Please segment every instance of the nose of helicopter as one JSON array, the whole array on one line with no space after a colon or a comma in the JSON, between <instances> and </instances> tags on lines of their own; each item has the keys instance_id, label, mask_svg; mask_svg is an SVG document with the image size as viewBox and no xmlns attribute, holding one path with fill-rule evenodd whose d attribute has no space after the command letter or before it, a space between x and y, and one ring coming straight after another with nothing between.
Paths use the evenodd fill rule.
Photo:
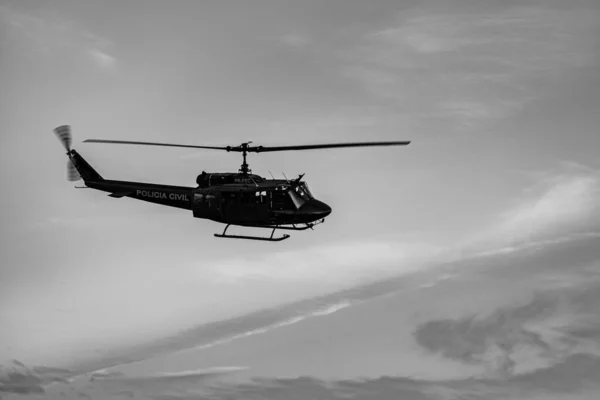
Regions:
<instances>
[{"instance_id":1,"label":"nose of helicopter","mask_svg":"<svg viewBox=\"0 0 600 400\"><path fill-rule=\"evenodd\" d=\"M330 215L332 211L332 209L330 206L323 202L317 200L319 204L320 212L320 218L322 218L326 217Z\"/></svg>"},{"instance_id":2,"label":"nose of helicopter","mask_svg":"<svg viewBox=\"0 0 600 400\"><path fill-rule=\"evenodd\" d=\"M312 199L303 206L300 211L307 216L309 216L315 219L319 219L324 218L331 214L332 210L330 206L323 202L315 199Z\"/></svg>"}]
</instances>

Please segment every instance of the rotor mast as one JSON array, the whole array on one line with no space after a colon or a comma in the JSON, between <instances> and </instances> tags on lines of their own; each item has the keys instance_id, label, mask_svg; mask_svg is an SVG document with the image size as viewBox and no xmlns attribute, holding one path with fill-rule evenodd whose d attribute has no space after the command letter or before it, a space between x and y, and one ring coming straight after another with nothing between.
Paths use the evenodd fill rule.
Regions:
<instances>
[{"instance_id":1,"label":"rotor mast","mask_svg":"<svg viewBox=\"0 0 600 400\"><path fill-rule=\"evenodd\" d=\"M240 174L247 176L251 171L248 164L247 163L247 158L246 160L248 149L248 145L253 142L248 142L246 143L242 143L240 147L241 147L241 150L243 158L243 162L240 169L239 170Z\"/></svg>"}]
</instances>

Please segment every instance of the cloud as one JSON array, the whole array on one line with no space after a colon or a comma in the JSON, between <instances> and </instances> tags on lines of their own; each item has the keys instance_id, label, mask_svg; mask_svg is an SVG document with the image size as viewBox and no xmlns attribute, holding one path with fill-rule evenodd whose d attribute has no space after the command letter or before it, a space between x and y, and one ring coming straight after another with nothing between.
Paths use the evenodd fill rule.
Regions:
<instances>
[{"instance_id":1,"label":"cloud","mask_svg":"<svg viewBox=\"0 0 600 400\"><path fill-rule=\"evenodd\" d=\"M172 354L177 351L189 349L206 349L225 344L251 336L260 335L282 327L289 326L313 318L321 318L347 309L353 306L378 297L393 294L404 288L413 287L414 282L396 271L397 277L380 279L375 274L371 274L360 282L361 284L331 293L312 296L299 301L295 288L309 286L300 280L292 281L293 286L283 284L283 291L293 292L289 303L281 305L281 301L276 305L264 306L259 310L253 309L232 318L199 325L150 343L137 345L135 349L115 357L109 357L81 367L80 369L86 371L129 364L162 354ZM251 301L255 303L262 295L262 290L242 280L239 283L239 291L250 289L254 297ZM433 284L453 278L455 274L441 273L436 275ZM318 281L313 281L310 286L317 287L316 291L321 291ZM274 290L271 286L268 291L272 297ZM304 289L300 292L306 297L308 292ZM372 268L373 264L368 264L365 268ZM106 373L103 369L95 373ZM310 272L319 270L311 267ZM343 276L338 276L338 280L343 280ZM326 287L326 291L331 291L331 287ZM447 257L442 257L445 261L449 261Z\"/></svg>"},{"instance_id":2,"label":"cloud","mask_svg":"<svg viewBox=\"0 0 600 400\"><path fill-rule=\"evenodd\" d=\"M85 385L74 383L67 385L56 385L46 390L46 396L52 398L92 398L96 399L151 398L161 400L206 399L216 400L237 398L250 400L255 399L347 399L351 398L380 399L408 398L418 400L438 400L442 398L504 399L509 398L523 398L564 399L566 394L575 399L596 399L600 380L600 358L585 354L577 354L567 357L561 362L551 367L501 380L487 378L440 381L388 376L371 379L324 380L311 377L299 377L283 379L271 378L254 378L249 381L240 382L198 381L193 378L189 381L179 379L175 380L151 379L142 381L112 380L104 382L100 381Z\"/></svg>"},{"instance_id":3,"label":"cloud","mask_svg":"<svg viewBox=\"0 0 600 400\"><path fill-rule=\"evenodd\" d=\"M570 287L540 292L528 302L503 308L490 314L465 318L428 321L416 328L415 339L424 348L455 360L482 366L488 370L481 377L440 381L398 376L373 379L354 379L327 381L305 377L290 379L254 379L248 383L219 382L211 379L243 370L239 367L214 368L133 376L103 370L77 379L59 381L44 387L38 378L32 377L33 389L42 387L49 394L76 390L93 398L119 398L117 394L127 390L141 397L180 399L189 398L308 398L316 396L320 398L396 398L400 393L412 398L436 399L441 397L510 398L526 394L540 394L550 391L575 395L584 385L597 390L600 379L600 327L599 312L600 285L589 280ZM249 326L241 318L217 324L216 329L207 328L190 331L185 335L197 341L201 338L222 337L224 332L232 334L232 329L245 329ZM313 308L312 315L316 317L324 315L345 303L331 301L317 311ZM289 310L275 310L266 315L267 319L292 315ZM264 315L251 317L260 326L264 326ZM256 328L248 332L260 333L269 330ZM185 337L174 338L175 343L185 342ZM279 324L273 323L270 330Z\"/></svg>"},{"instance_id":4,"label":"cloud","mask_svg":"<svg viewBox=\"0 0 600 400\"><path fill-rule=\"evenodd\" d=\"M600 324L598 302L600 298L600 287L597 283L580 287L561 288L538 293L526 304L499 309L488 316L474 316L458 319L433 320L420 325L414 332L415 338L420 345L432 352L437 353L449 358L472 364L478 364L486 367L489 376L505 378L517 374L526 374L553 366L578 353L587 353L600 356ZM578 336L576 332L583 333Z\"/></svg>"},{"instance_id":5,"label":"cloud","mask_svg":"<svg viewBox=\"0 0 600 400\"><path fill-rule=\"evenodd\" d=\"M102 71L114 71L117 66L117 58L109 53L114 44L109 40L93 33L79 26L75 22L68 20L57 13L41 10L26 12L12 6L0 5L0 23L7 28L8 35L4 44L11 44L19 50L26 48L39 55L50 56L54 59L67 60L73 62L79 57L84 56Z\"/></svg>"},{"instance_id":6,"label":"cloud","mask_svg":"<svg viewBox=\"0 0 600 400\"><path fill-rule=\"evenodd\" d=\"M31 393L44 393L44 390L41 385L42 381L39 377L21 363L17 361L14 361L12 366L6 367L0 367L0 393L4 392L24 394Z\"/></svg>"},{"instance_id":7,"label":"cloud","mask_svg":"<svg viewBox=\"0 0 600 400\"><path fill-rule=\"evenodd\" d=\"M482 37L477 37L470 35L477 21L473 21L467 18L465 14L431 14L429 15L415 16L402 23L400 27L391 27L375 33L371 35L389 43L404 45L419 53L431 54L432 53L456 51L463 47L478 45L489 42L489 39Z\"/></svg>"},{"instance_id":8,"label":"cloud","mask_svg":"<svg viewBox=\"0 0 600 400\"><path fill-rule=\"evenodd\" d=\"M96 48L88 50L88 54L97 65L101 68L108 71L112 71L116 69L117 62L116 58Z\"/></svg>"},{"instance_id":9,"label":"cloud","mask_svg":"<svg viewBox=\"0 0 600 400\"><path fill-rule=\"evenodd\" d=\"M597 271L595 282L590 279L591 275L582 276L570 286L565 286L537 294L528 302L507 307L488 314L463 318L428 321L418 327L415 334L418 341L424 348L455 360L482 366L488 370L484 377L443 381L415 379L408 377L384 377L377 379L366 379L327 381L309 378L285 379L257 379L248 384L214 383L205 386L206 378L221 376L212 372L237 372L219 368L173 373L153 373L140 377L129 376L104 370L94 372L94 384L81 388L80 392L88 394L93 398L114 398L125 389L130 389L140 398L294 398L319 394L320 398L347 398L352 395L362 398L388 398L404 392L408 398L452 398L473 396L474 398L517 397L516 393L538 394L548 390L571 394L578 393L579 385L588 384L597 389L600 347L599 290ZM389 280L314 299L192 329L168 340L172 343L163 349L170 353L178 346L207 343L206 347L244 337L259 334L309 318L319 318L365 300L406 287L413 287L412 282L405 279ZM86 378L67 383L59 382L45 390L53 393L73 387ZM523 259L508 259L508 264L521 264ZM536 258L536 265L546 265L545 261ZM547 267L540 274L547 276L549 272Z\"/></svg>"},{"instance_id":10,"label":"cloud","mask_svg":"<svg viewBox=\"0 0 600 400\"><path fill-rule=\"evenodd\" d=\"M72 372L66 369L41 366L30 368L18 360L14 360L6 365L0 365L0 393L3 392L24 394L33 393L45 393L44 386L55 382L68 383L66 379Z\"/></svg>"},{"instance_id":11,"label":"cloud","mask_svg":"<svg viewBox=\"0 0 600 400\"><path fill-rule=\"evenodd\" d=\"M380 278L384 276L403 274L418 270L428 261L441 256L442 247L423 243L398 240L380 240L382 241L341 242L323 246L314 246L308 249L273 252L262 258L252 260L244 259L229 259L215 263L210 269L218 282L239 283L249 280L261 280L284 283L315 282L340 286L350 285Z\"/></svg>"},{"instance_id":12,"label":"cloud","mask_svg":"<svg viewBox=\"0 0 600 400\"><path fill-rule=\"evenodd\" d=\"M492 379L467 379L443 381L420 380L407 377L394 377L386 376L374 379L366 379L327 381L309 377L302 377L287 379L254 379L249 383L213 385L204 389L201 395L192 396L188 393L171 394L155 398L172 400L188 398L201 398L214 400L236 398L251 399L281 399L285 398L302 399L315 398L324 399L346 399L350 398L373 399L395 399L400 398L429 400L462 398L485 399L530 398L538 394L551 399L552 393L560 393L562 399L566 393L578 399L592 399L594 390L598 390L598 382L600 378L600 358L587 355L574 355L556 366L502 382Z\"/></svg>"},{"instance_id":13,"label":"cloud","mask_svg":"<svg viewBox=\"0 0 600 400\"><path fill-rule=\"evenodd\" d=\"M105 381L109 384L114 385L116 381L135 383L140 383L151 382L157 384L165 384L166 382L175 383L176 381L183 382L191 382L200 380L204 380L219 376L247 370L247 367L233 366L225 367L214 367L202 369L178 371L176 372L159 372L147 375L139 376L129 376L123 373L116 372L110 373L98 373L101 371L94 372L90 378L91 381Z\"/></svg>"},{"instance_id":14,"label":"cloud","mask_svg":"<svg viewBox=\"0 0 600 400\"><path fill-rule=\"evenodd\" d=\"M600 237L600 170L572 162L564 162L553 168L545 171L518 172L533 182L523 190L506 210L495 217L489 227L465 238L459 246L464 256L486 256L507 254L521 250L539 248L581 240L591 240Z\"/></svg>"},{"instance_id":15,"label":"cloud","mask_svg":"<svg viewBox=\"0 0 600 400\"><path fill-rule=\"evenodd\" d=\"M387 101L388 105L413 113L422 125L445 123L449 129L468 130L479 128L517 113L543 95L539 82L551 83L557 76L564 75L575 68L591 65L596 62L598 54L595 40L600 24L595 12L581 8L558 8L538 6L489 6L476 10L443 12L425 7L418 7L397 17L396 22L368 33L353 49L342 53L345 64L343 74L357 83L373 96Z\"/></svg>"},{"instance_id":16,"label":"cloud","mask_svg":"<svg viewBox=\"0 0 600 400\"><path fill-rule=\"evenodd\" d=\"M598 189L598 179L593 176L570 176L560 175L548 182L544 182L546 186L540 196L536 196L532 199L517 207L505 216L504 229L526 229L532 234L542 229L547 229L551 226L567 223L574 221L580 221L588 216L596 208Z\"/></svg>"},{"instance_id":17,"label":"cloud","mask_svg":"<svg viewBox=\"0 0 600 400\"><path fill-rule=\"evenodd\" d=\"M42 394L49 398L56 398L52 395L60 394L66 397L66 393L77 394L77 398L124 398L129 398L141 393L146 394L160 394L163 387L171 388L176 387L184 389L197 387L198 384L214 381L220 377L233 374L248 369L244 367L234 366L219 367L171 372L164 372L152 373L147 375L133 376L118 372L98 371L81 379L74 377L67 378L72 372L64 369L45 367L28 367L15 359L10 365L0 366L0 393L29 394Z\"/></svg>"},{"instance_id":18,"label":"cloud","mask_svg":"<svg viewBox=\"0 0 600 400\"><path fill-rule=\"evenodd\" d=\"M585 233L590 234L600 231L600 171L574 163L564 163L557 169L544 173L534 185L526 189L521 197L511 209L501 215L498 225L492 229L491 238L510 242L536 240L543 240Z\"/></svg>"},{"instance_id":19,"label":"cloud","mask_svg":"<svg viewBox=\"0 0 600 400\"><path fill-rule=\"evenodd\" d=\"M301 34L294 33L290 33L281 37L281 42L286 45L293 48L302 48L310 44L311 40L309 36Z\"/></svg>"}]
</instances>

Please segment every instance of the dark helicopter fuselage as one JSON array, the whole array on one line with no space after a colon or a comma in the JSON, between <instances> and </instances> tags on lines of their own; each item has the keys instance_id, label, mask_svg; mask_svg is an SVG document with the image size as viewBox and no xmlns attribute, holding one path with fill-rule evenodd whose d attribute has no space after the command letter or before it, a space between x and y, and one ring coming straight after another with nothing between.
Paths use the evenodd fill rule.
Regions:
<instances>
[{"instance_id":1,"label":"dark helicopter fuselage","mask_svg":"<svg viewBox=\"0 0 600 400\"><path fill-rule=\"evenodd\" d=\"M301 195L285 180L264 180L260 185L238 184L228 184L199 188L121 181L105 180L100 182L89 181L85 183L88 187L99 190L109 192L111 197L127 197L149 202L193 211L193 216L222 223L253 226L263 226L310 223L328 216L331 212L331 208L326 204L307 194Z\"/></svg>"},{"instance_id":2,"label":"dark helicopter fuselage","mask_svg":"<svg viewBox=\"0 0 600 400\"><path fill-rule=\"evenodd\" d=\"M247 226L275 226L308 223L323 219L331 213L331 208L326 204L314 198L305 182L271 179L265 179L257 175L246 175L233 173L199 174L197 181L199 187L176 186L126 181L86 179L85 185L91 188L112 193L108 196L117 198L126 197L153 203L192 211L194 217L227 224ZM87 164L79 154L73 151L72 158L76 164Z\"/></svg>"}]
</instances>

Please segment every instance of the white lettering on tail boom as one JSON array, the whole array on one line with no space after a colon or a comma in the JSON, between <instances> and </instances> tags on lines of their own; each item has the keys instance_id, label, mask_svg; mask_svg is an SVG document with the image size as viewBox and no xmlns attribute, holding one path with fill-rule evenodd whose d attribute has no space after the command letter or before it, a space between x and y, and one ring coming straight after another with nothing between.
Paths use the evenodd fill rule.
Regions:
<instances>
[{"instance_id":1,"label":"white lettering on tail boom","mask_svg":"<svg viewBox=\"0 0 600 400\"><path fill-rule=\"evenodd\" d=\"M137 196L142 197L161 199L165 199L183 201L189 201L189 198L187 194L172 193L168 193L157 191L137 190L136 193Z\"/></svg>"}]
</instances>

